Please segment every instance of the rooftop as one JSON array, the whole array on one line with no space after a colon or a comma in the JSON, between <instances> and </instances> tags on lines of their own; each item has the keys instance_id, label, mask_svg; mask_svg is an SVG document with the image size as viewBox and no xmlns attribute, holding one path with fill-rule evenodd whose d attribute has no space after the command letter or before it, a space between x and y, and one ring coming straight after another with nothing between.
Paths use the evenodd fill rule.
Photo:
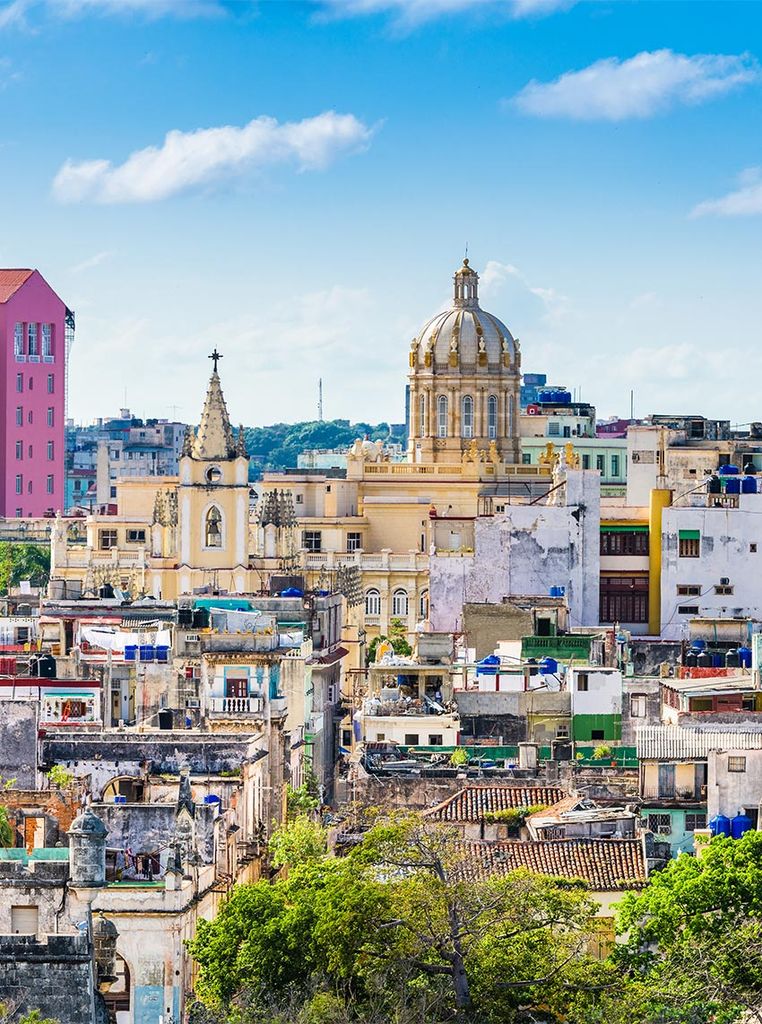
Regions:
<instances>
[{"instance_id":1,"label":"rooftop","mask_svg":"<svg viewBox=\"0 0 762 1024\"><path fill-rule=\"evenodd\" d=\"M678 726L651 726L640 728L636 734L637 755L639 759L652 760L680 760L705 759L711 750L723 750L762 749L762 728L739 730L732 724L725 729L686 728Z\"/></svg>"},{"instance_id":2,"label":"rooftop","mask_svg":"<svg viewBox=\"0 0 762 1024\"><path fill-rule=\"evenodd\" d=\"M465 788L427 812L427 816L437 821L454 822L480 822L486 815L505 810L543 805L547 806L556 804L567 796L566 791L559 787L544 786L480 785Z\"/></svg>"},{"instance_id":3,"label":"rooftop","mask_svg":"<svg viewBox=\"0 0 762 1024\"><path fill-rule=\"evenodd\" d=\"M6 303L13 295L28 279L35 272L31 269L0 269L0 303Z\"/></svg>"},{"instance_id":4,"label":"rooftop","mask_svg":"<svg viewBox=\"0 0 762 1024\"><path fill-rule=\"evenodd\" d=\"M464 844L467 857L465 872L472 879L503 877L514 871L523 868L534 873L569 879L579 879L587 883L593 891L619 891L641 887L647 881L647 866L641 839L615 839L607 838L522 841L472 842Z\"/></svg>"}]
</instances>

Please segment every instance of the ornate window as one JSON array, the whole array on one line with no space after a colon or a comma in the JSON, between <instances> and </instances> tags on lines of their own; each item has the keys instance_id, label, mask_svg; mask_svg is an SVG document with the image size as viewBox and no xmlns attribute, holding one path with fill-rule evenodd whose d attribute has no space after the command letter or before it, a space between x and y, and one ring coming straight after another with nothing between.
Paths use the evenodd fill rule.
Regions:
<instances>
[{"instance_id":1,"label":"ornate window","mask_svg":"<svg viewBox=\"0 0 762 1024\"><path fill-rule=\"evenodd\" d=\"M494 395L490 395L488 399L488 435L489 439L496 439L497 435L497 428L498 410L497 397Z\"/></svg>"},{"instance_id":2,"label":"ornate window","mask_svg":"<svg viewBox=\"0 0 762 1024\"><path fill-rule=\"evenodd\" d=\"M441 438L448 436L448 400L446 396L440 395L437 401L438 421L438 436Z\"/></svg>"},{"instance_id":3,"label":"ornate window","mask_svg":"<svg viewBox=\"0 0 762 1024\"><path fill-rule=\"evenodd\" d=\"M205 527L205 547L212 548L222 547L222 514L217 506L212 506L206 514Z\"/></svg>"},{"instance_id":4,"label":"ornate window","mask_svg":"<svg viewBox=\"0 0 762 1024\"><path fill-rule=\"evenodd\" d=\"M381 596L378 589L372 588L365 593L365 612L366 616L379 616L381 612Z\"/></svg>"},{"instance_id":5,"label":"ornate window","mask_svg":"<svg viewBox=\"0 0 762 1024\"><path fill-rule=\"evenodd\" d=\"M408 592L401 588L394 591L392 597L392 615L403 617L407 617L409 606Z\"/></svg>"},{"instance_id":6,"label":"ornate window","mask_svg":"<svg viewBox=\"0 0 762 1024\"><path fill-rule=\"evenodd\" d=\"M426 432L426 395L422 393L419 397L419 436L425 436Z\"/></svg>"},{"instance_id":7,"label":"ornate window","mask_svg":"<svg viewBox=\"0 0 762 1024\"><path fill-rule=\"evenodd\" d=\"M461 419L462 437L469 438L473 437L474 431L474 405L472 396L463 396L462 401Z\"/></svg>"}]
</instances>

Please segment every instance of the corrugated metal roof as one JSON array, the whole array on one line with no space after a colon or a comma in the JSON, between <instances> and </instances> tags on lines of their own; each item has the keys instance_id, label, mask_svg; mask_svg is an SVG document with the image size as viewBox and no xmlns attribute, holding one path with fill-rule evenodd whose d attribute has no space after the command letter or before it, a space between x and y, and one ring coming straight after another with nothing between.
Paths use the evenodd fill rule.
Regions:
<instances>
[{"instance_id":1,"label":"corrugated metal roof","mask_svg":"<svg viewBox=\"0 0 762 1024\"><path fill-rule=\"evenodd\" d=\"M546 807L555 804L567 795L566 791L560 787L544 786L479 785L465 788L427 812L427 816L439 821L456 822L481 822L487 813L541 805Z\"/></svg>"},{"instance_id":2,"label":"corrugated metal roof","mask_svg":"<svg viewBox=\"0 0 762 1024\"><path fill-rule=\"evenodd\" d=\"M638 758L648 760L672 760L704 758L713 750L745 749L762 749L762 729L739 729L729 725L727 729L718 729L686 728L678 726L651 726L639 729L636 734L636 746Z\"/></svg>"},{"instance_id":3,"label":"corrugated metal roof","mask_svg":"<svg viewBox=\"0 0 762 1024\"><path fill-rule=\"evenodd\" d=\"M641 839L607 839L472 842L463 844L466 856L463 867L466 876L476 879L505 876L523 867L534 873L570 879L582 879L595 891L620 891L642 886L647 881L647 868Z\"/></svg>"},{"instance_id":4,"label":"corrugated metal roof","mask_svg":"<svg viewBox=\"0 0 762 1024\"><path fill-rule=\"evenodd\" d=\"M34 272L32 269L0 269L0 303L5 303L26 281Z\"/></svg>"}]
</instances>

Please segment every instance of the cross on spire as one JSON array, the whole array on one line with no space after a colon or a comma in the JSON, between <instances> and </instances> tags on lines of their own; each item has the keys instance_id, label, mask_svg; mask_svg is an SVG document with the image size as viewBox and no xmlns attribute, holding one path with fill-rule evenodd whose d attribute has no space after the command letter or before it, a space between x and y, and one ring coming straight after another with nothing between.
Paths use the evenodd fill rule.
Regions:
<instances>
[{"instance_id":1,"label":"cross on spire","mask_svg":"<svg viewBox=\"0 0 762 1024\"><path fill-rule=\"evenodd\" d=\"M224 358L220 353L219 354L215 346L214 352L207 358L213 359L213 372L217 373L219 359Z\"/></svg>"}]
</instances>

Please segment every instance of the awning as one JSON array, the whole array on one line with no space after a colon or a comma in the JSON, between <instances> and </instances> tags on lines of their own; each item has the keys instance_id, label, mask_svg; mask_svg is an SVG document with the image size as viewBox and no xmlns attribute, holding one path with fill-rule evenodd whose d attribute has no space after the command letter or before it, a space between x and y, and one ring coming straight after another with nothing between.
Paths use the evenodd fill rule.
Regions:
<instances>
[{"instance_id":1,"label":"awning","mask_svg":"<svg viewBox=\"0 0 762 1024\"><path fill-rule=\"evenodd\" d=\"M311 666L317 665L326 666L334 664L339 661L349 653L348 649L340 646L325 655L317 655L313 654L305 663Z\"/></svg>"}]
</instances>

